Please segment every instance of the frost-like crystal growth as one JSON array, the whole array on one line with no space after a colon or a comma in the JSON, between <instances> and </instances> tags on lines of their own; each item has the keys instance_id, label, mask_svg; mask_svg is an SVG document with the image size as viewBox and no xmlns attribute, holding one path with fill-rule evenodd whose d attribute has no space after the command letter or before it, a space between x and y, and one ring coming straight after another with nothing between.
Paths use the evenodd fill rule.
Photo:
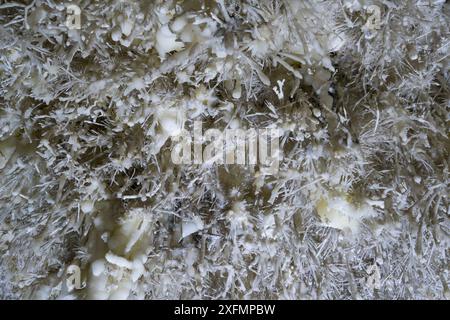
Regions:
<instances>
[{"instance_id":1,"label":"frost-like crystal growth","mask_svg":"<svg viewBox=\"0 0 450 320\"><path fill-rule=\"evenodd\" d=\"M71 0L1 1L0 7L0 298L70 299L449 299L449 154L450 6L446 0L210 0L206 1L156 0ZM200 122L205 130L257 132L265 128L279 131L279 148L267 159L278 166L274 172L262 163L235 164L194 161L178 164L172 162L172 150ZM197 139L193 134L192 153L213 138ZM227 140L227 155L240 147Z\"/></svg>"}]
</instances>

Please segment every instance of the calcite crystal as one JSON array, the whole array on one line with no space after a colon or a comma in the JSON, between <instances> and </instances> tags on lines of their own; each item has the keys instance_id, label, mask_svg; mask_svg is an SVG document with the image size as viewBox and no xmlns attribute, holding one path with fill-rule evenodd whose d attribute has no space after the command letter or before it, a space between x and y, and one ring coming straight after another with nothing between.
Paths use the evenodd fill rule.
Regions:
<instances>
[{"instance_id":1,"label":"calcite crystal","mask_svg":"<svg viewBox=\"0 0 450 320\"><path fill-rule=\"evenodd\" d=\"M449 102L449 3L444 0L207 0L18 1L0 3L0 298L11 299L449 299ZM212 158L202 163L202 151L209 142L220 145L217 132L258 132L266 127L277 132L278 144L264 150L271 154L267 163L248 161L248 153L232 164ZM200 156L189 162L176 162L170 157L180 140L193 136L185 152L200 150ZM249 144L249 137L238 143L225 138L227 159L265 144Z\"/></svg>"}]
</instances>

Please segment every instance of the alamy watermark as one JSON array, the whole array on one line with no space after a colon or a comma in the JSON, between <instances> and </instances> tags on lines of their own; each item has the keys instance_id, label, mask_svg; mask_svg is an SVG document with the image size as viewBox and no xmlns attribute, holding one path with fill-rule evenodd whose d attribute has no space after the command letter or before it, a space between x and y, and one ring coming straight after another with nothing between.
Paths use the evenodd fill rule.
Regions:
<instances>
[{"instance_id":1,"label":"alamy watermark","mask_svg":"<svg viewBox=\"0 0 450 320\"><path fill-rule=\"evenodd\" d=\"M69 292L73 291L75 288L75 290L79 290L85 287L86 284L83 282L82 284L81 277L81 271L79 266L75 265L69 265L66 271L66 277L67 275L66 281L66 285Z\"/></svg>"},{"instance_id":2,"label":"alamy watermark","mask_svg":"<svg viewBox=\"0 0 450 320\"><path fill-rule=\"evenodd\" d=\"M369 288L373 290L375 289L378 290L381 288L381 274L379 269L376 263L373 265L369 266L368 270L367 268L367 272L369 275L368 279L367 277L367 283L366 281L368 288Z\"/></svg>"},{"instance_id":3,"label":"alamy watermark","mask_svg":"<svg viewBox=\"0 0 450 320\"><path fill-rule=\"evenodd\" d=\"M258 165L266 170L270 175L278 172L279 163L282 154L279 147L280 130L275 128L253 129L226 129L222 131L215 129L207 129L203 134L201 121L195 121L193 125L193 134L184 129L176 136L172 137L175 144L171 152L171 159L174 164L202 164L207 166L216 165Z\"/></svg>"},{"instance_id":4,"label":"alamy watermark","mask_svg":"<svg viewBox=\"0 0 450 320\"><path fill-rule=\"evenodd\" d=\"M369 15L367 19L366 24L363 26L368 29L366 30L371 30L371 31L375 30L379 30L381 27L381 10L379 6L375 5L371 5L366 8L366 11Z\"/></svg>"},{"instance_id":5,"label":"alamy watermark","mask_svg":"<svg viewBox=\"0 0 450 320\"><path fill-rule=\"evenodd\" d=\"M81 28L81 11L80 7L74 4L67 4L66 9L67 16L66 19L66 27L71 30L80 30Z\"/></svg>"},{"instance_id":6,"label":"alamy watermark","mask_svg":"<svg viewBox=\"0 0 450 320\"><path fill-rule=\"evenodd\" d=\"M67 3L66 6L66 11L67 15L66 20L66 27L71 30L81 30L81 9L77 4ZM376 5L371 5L365 8L366 13L369 15L364 26L364 28L371 31L378 30L381 28L381 8Z\"/></svg>"}]
</instances>

